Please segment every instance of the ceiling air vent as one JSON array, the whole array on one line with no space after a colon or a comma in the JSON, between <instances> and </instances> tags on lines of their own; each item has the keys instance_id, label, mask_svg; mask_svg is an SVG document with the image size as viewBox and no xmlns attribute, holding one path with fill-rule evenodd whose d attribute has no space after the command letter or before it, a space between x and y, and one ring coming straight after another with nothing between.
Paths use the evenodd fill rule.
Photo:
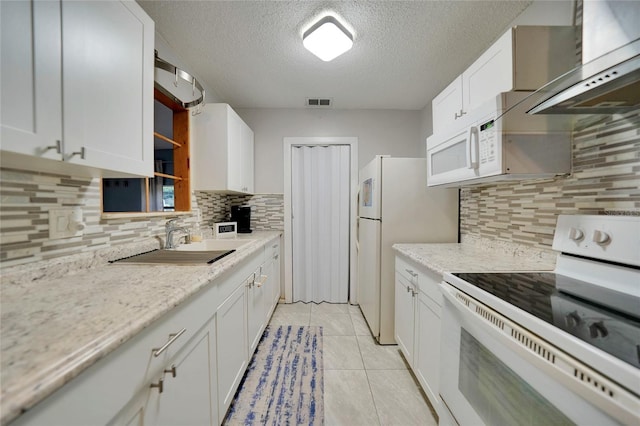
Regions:
<instances>
[{"instance_id":1,"label":"ceiling air vent","mask_svg":"<svg viewBox=\"0 0 640 426\"><path fill-rule=\"evenodd\" d=\"M330 98L307 98L306 101L306 107L323 108L330 108L332 105L332 99Z\"/></svg>"}]
</instances>

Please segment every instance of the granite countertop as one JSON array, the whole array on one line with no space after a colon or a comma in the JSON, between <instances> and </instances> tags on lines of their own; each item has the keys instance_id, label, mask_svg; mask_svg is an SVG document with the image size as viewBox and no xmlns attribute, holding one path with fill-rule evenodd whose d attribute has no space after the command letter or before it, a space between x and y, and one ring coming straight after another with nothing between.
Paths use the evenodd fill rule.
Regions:
<instances>
[{"instance_id":1,"label":"granite countertop","mask_svg":"<svg viewBox=\"0 0 640 426\"><path fill-rule=\"evenodd\" d=\"M555 267L556 253L551 250L538 249L511 243L488 240L481 238L469 238L461 243L404 244L394 244L393 249L397 252L439 274L447 272L517 271L552 271Z\"/></svg>"},{"instance_id":2,"label":"granite countertop","mask_svg":"<svg viewBox=\"0 0 640 426\"><path fill-rule=\"evenodd\" d=\"M31 407L131 338L219 276L232 268L280 235L282 231L262 231L238 237L255 240L249 244L211 265L164 265L108 264L107 261L158 248L160 243L158 239L111 249L107 252L72 256L66 261L57 260L41 264L11 267L2 271L0 291L0 345L1 349L0 372L1 393L0 423L4 425L19 415L23 410Z\"/></svg>"}]
</instances>

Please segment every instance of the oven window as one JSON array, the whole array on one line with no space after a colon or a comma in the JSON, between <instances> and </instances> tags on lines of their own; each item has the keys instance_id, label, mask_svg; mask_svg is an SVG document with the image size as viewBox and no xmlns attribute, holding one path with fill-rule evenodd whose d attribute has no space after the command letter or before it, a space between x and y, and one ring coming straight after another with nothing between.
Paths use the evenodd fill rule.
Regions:
<instances>
[{"instance_id":1,"label":"oven window","mask_svg":"<svg viewBox=\"0 0 640 426\"><path fill-rule=\"evenodd\" d=\"M431 175L436 175L459 169L465 169L467 165L466 149L467 143L466 139L465 139L436 153L432 154L430 168L431 166Z\"/></svg>"},{"instance_id":2,"label":"oven window","mask_svg":"<svg viewBox=\"0 0 640 426\"><path fill-rule=\"evenodd\" d=\"M458 388L480 418L488 425L570 425L575 424L507 366L462 327L461 332L460 363Z\"/></svg>"}]
</instances>

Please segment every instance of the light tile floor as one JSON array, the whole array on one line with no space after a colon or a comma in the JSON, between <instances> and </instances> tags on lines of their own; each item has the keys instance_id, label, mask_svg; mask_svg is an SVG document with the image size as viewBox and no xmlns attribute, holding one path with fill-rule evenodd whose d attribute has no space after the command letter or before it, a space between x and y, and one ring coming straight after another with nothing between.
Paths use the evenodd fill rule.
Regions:
<instances>
[{"instance_id":1,"label":"light tile floor","mask_svg":"<svg viewBox=\"0 0 640 426\"><path fill-rule=\"evenodd\" d=\"M397 346L379 346L372 337L359 307L346 304L306 304L298 302L294 304L279 304L270 320L270 325L314 325L323 326L325 425L436 425L437 423L425 398L406 365Z\"/></svg>"}]
</instances>

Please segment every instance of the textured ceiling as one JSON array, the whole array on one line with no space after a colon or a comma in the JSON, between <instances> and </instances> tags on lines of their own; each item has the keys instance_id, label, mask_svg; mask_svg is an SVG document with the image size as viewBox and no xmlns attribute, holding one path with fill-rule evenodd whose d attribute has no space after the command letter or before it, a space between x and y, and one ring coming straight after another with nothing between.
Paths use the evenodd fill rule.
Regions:
<instances>
[{"instance_id":1,"label":"textured ceiling","mask_svg":"<svg viewBox=\"0 0 640 426\"><path fill-rule=\"evenodd\" d=\"M501 34L509 24L531 1L503 1L166 1L138 1L156 23L156 29L181 59L193 69L186 70L201 77L209 87L213 87L221 99L236 108L302 108L307 97L333 98L334 108L357 109L421 109ZM331 11L354 33L354 45L352 49L331 62L324 62L303 48L301 35L321 14Z\"/></svg>"}]
</instances>

